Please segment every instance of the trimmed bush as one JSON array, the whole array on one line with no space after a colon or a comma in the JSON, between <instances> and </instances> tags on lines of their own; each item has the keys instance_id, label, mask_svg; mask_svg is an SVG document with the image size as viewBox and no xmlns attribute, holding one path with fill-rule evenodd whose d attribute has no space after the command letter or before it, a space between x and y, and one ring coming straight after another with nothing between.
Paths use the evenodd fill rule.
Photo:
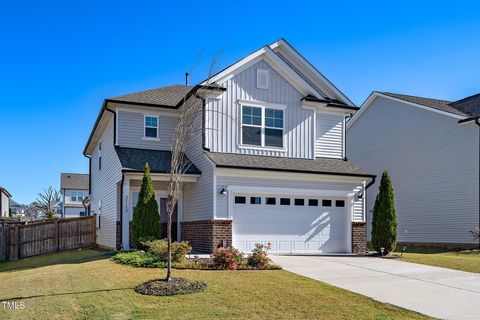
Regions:
<instances>
[{"instance_id":1,"label":"trimmed bush","mask_svg":"<svg viewBox=\"0 0 480 320\"><path fill-rule=\"evenodd\" d=\"M230 270L234 270L238 269L239 265L243 264L244 260L243 253L236 249L232 247L222 248L217 248L211 256L213 260L213 264L214 268Z\"/></svg>"},{"instance_id":2,"label":"trimmed bush","mask_svg":"<svg viewBox=\"0 0 480 320\"><path fill-rule=\"evenodd\" d=\"M155 268L166 268L166 263L156 256L150 253L142 251L132 251L130 252L120 252L116 254L116 255L112 257L113 261L122 264L130 265L138 267Z\"/></svg>"},{"instance_id":3,"label":"trimmed bush","mask_svg":"<svg viewBox=\"0 0 480 320\"><path fill-rule=\"evenodd\" d=\"M374 207L372 221L372 246L377 252L381 252L381 248L384 248L384 254L388 254L394 250L396 246L397 228L397 222L394 204L394 193L391 181L387 171L383 171L378 194L377 195Z\"/></svg>"},{"instance_id":4,"label":"trimmed bush","mask_svg":"<svg viewBox=\"0 0 480 320\"><path fill-rule=\"evenodd\" d=\"M147 249L149 253L153 254L159 258L162 261L166 262L168 257L168 243L166 239L162 239L164 240L159 240L151 241L143 243ZM174 242L171 244L172 256L172 262L181 262L185 261L186 255L193 249L187 242L183 242Z\"/></svg>"},{"instance_id":5,"label":"trimmed bush","mask_svg":"<svg viewBox=\"0 0 480 320\"><path fill-rule=\"evenodd\" d=\"M161 238L161 232L160 217L158 209L158 204L156 200L152 182L150 175L150 170L147 162L144 169L144 175L141 188L138 197L138 201L133 215L132 226L132 239L135 246L139 246L142 241L156 240Z\"/></svg>"},{"instance_id":6,"label":"trimmed bush","mask_svg":"<svg viewBox=\"0 0 480 320\"><path fill-rule=\"evenodd\" d=\"M271 262L271 260L268 256L268 251L271 247L271 244L267 245L267 246L261 243L256 243L251 255L249 256L247 264L251 267L259 269L267 269Z\"/></svg>"}]
</instances>

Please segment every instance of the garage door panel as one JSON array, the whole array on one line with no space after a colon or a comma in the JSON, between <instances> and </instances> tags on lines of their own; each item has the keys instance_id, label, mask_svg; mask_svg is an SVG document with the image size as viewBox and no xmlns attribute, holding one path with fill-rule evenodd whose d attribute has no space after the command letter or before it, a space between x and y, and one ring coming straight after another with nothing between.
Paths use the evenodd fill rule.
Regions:
<instances>
[{"instance_id":1,"label":"garage door panel","mask_svg":"<svg viewBox=\"0 0 480 320\"><path fill-rule=\"evenodd\" d=\"M251 251L257 243L272 244L271 252L283 252L287 253L304 252L345 252L347 248L346 241L346 230L347 216L345 208L336 207L308 206L294 206L292 201L290 206L280 206L278 200L276 205L264 205L265 198L270 195L262 195L262 205L250 205L247 197L247 204L234 204L233 209L233 236L234 246L243 251Z\"/></svg>"}]
</instances>

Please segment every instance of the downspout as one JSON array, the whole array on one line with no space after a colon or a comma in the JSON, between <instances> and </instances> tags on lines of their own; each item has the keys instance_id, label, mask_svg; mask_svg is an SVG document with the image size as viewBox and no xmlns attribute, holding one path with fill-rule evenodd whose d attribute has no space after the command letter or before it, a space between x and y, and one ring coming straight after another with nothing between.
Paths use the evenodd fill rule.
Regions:
<instances>
[{"instance_id":1,"label":"downspout","mask_svg":"<svg viewBox=\"0 0 480 320\"><path fill-rule=\"evenodd\" d=\"M119 242L122 249L123 249L123 211L124 213L123 206L123 190L125 174L122 171L122 176L120 188L120 237Z\"/></svg>"},{"instance_id":2,"label":"downspout","mask_svg":"<svg viewBox=\"0 0 480 320\"><path fill-rule=\"evenodd\" d=\"M478 202L479 210L479 218L478 222L479 226L478 226L480 229L480 128L479 129L479 150L478 148L479 162L478 166L479 172L479 177L478 175L479 183L479 204ZM475 118L475 124L480 127L480 126L479 117ZM480 237L479 239L478 247L480 250Z\"/></svg>"},{"instance_id":3,"label":"downspout","mask_svg":"<svg viewBox=\"0 0 480 320\"><path fill-rule=\"evenodd\" d=\"M368 228L368 210L367 193L367 189L371 186L376 182L376 176L373 176L371 181L365 186L364 194L365 208L366 208L365 212L365 216L366 228ZM367 238L368 240L368 237Z\"/></svg>"},{"instance_id":4,"label":"downspout","mask_svg":"<svg viewBox=\"0 0 480 320\"><path fill-rule=\"evenodd\" d=\"M208 151L210 151L210 149L206 147L205 143L206 139L206 99L204 98L201 100L203 101L202 108L202 146L203 150Z\"/></svg>"}]
</instances>

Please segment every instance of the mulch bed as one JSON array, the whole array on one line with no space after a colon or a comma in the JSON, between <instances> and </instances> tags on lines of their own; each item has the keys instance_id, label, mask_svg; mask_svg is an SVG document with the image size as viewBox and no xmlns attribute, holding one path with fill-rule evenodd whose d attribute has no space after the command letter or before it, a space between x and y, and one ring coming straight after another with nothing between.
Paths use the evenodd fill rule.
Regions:
<instances>
[{"instance_id":1,"label":"mulch bed","mask_svg":"<svg viewBox=\"0 0 480 320\"><path fill-rule=\"evenodd\" d=\"M137 292L144 295L167 296L195 293L201 292L205 290L208 284L200 281L195 281L183 278L172 278L171 281L167 282L163 279L159 279L151 280L141 284L135 288Z\"/></svg>"}]
</instances>

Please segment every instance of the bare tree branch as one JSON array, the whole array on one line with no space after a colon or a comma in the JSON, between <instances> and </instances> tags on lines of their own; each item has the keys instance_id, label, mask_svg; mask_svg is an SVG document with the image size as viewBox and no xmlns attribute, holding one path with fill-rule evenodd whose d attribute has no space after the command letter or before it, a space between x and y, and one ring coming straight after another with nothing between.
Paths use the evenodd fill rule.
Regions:
<instances>
[{"instance_id":1,"label":"bare tree branch","mask_svg":"<svg viewBox=\"0 0 480 320\"><path fill-rule=\"evenodd\" d=\"M52 208L59 202L61 201L61 196L60 192L56 190L51 186L39 193L38 192L37 198L33 204L35 207L35 209L43 213L46 218L52 218L56 216L56 215Z\"/></svg>"}]
</instances>

